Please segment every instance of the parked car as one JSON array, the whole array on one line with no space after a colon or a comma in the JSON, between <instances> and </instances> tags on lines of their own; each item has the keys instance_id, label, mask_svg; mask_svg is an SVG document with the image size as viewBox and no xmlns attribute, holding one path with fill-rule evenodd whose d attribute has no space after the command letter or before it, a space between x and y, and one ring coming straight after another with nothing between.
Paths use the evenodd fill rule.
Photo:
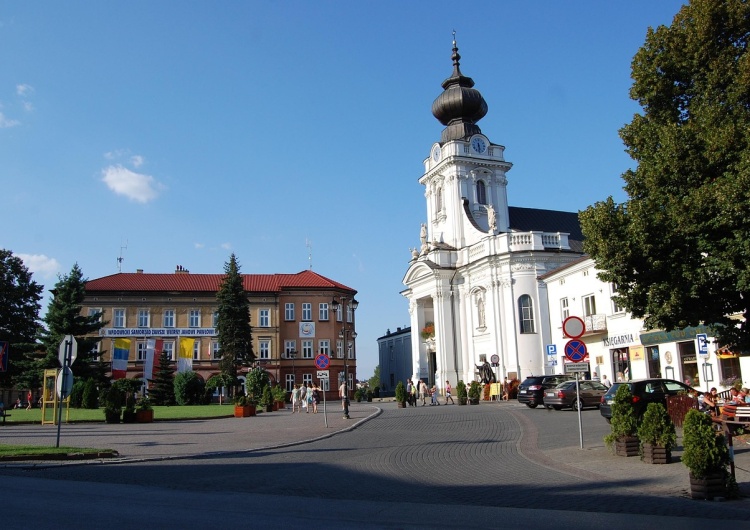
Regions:
<instances>
[{"instance_id":1,"label":"parked car","mask_svg":"<svg viewBox=\"0 0 750 530\"><path fill-rule=\"evenodd\" d=\"M646 409L649 403L662 403L666 408L666 401L668 396L676 395L682 393L691 393L698 395L700 392L681 382L669 379L650 378L650 379L634 380L622 383L614 383L604 396L602 396L600 406L600 414L609 422L611 418L611 408L617 388L623 384L628 384L631 392L635 412L638 417L642 416Z\"/></svg>"},{"instance_id":2,"label":"parked car","mask_svg":"<svg viewBox=\"0 0 750 530\"><path fill-rule=\"evenodd\" d=\"M535 408L539 405L544 405L544 393L549 389L551 389L563 382L571 380L573 376L559 374L557 375L533 376L528 377L519 385L517 397L519 403L525 404L531 408Z\"/></svg>"},{"instance_id":3,"label":"parked car","mask_svg":"<svg viewBox=\"0 0 750 530\"><path fill-rule=\"evenodd\" d=\"M544 403L547 408L553 408L557 411L569 406L575 410L586 407L593 407L598 408L601 402L601 398L607 392L608 388L602 384L596 381L579 381L579 395L576 394L576 382L574 380L564 382L551 389L545 391L544 398Z\"/></svg>"}]
</instances>

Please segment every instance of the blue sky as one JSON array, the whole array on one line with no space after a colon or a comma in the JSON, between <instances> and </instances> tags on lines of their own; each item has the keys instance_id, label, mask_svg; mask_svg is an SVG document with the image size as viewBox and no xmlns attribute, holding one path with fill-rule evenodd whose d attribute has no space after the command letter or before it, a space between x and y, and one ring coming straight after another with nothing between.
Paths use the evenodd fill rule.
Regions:
<instances>
[{"instance_id":1,"label":"blue sky","mask_svg":"<svg viewBox=\"0 0 750 530\"><path fill-rule=\"evenodd\" d=\"M472 77L490 107L480 129L495 143L506 145L505 157L515 165L508 175L508 201L515 206L577 211L609 196L623 202L621 173L631 166L617 132L640 109L629 97L631 59L643 42L648 27L669 24L683 2L673 0L551 1L221 1L72 1L0 2L0 184L3 212L0 222L0 246L20 255L46 290L77 262L88 279L117 273L121 251L123 272L171 273L178 263L194 273L220 273L231 252L237 253L244 273L295 273L309 268L358 290L358 376L367 379L378 362L376 338L410 322L401 282L427 210L419 181L431 144L439 139L442 127L429 110L451 70L451 32L456 29L463 74Z\"/></svg>"}]
</instances>

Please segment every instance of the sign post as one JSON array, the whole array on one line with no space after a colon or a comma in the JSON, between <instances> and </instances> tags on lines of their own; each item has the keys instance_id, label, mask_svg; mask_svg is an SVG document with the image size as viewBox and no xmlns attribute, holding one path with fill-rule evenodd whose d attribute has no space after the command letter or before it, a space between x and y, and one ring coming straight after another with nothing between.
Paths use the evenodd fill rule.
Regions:
<instances>
[{"instance_id":1,"label":"sign post","mask_svg":"<svg viewBox=\"0 0 750 530\"><path fill-rule=\"evenodd\" d=\"M62 367L58 375L58 380L56 385L56 389L59 396L59 401L57 415L57 423L58 425L56 447L59 448L60 444L60 433L61 427L62 405L63 401L69 396L72 389L73 378L73 374L70 367L77 356L77 343L75 338L71 335L66 335L60 344L58 358Z\"/></svg>"},{"instance_id":2,"label":"sign post","mask_svg":"<svg viewBox=\"0 0 750 530\"><path fill-rule=\"evenodd\" d=\"M329 372L330 358L325 354L321 353L321 354L316 355L314 362L317 369L318 368L317 374L317 378L321 380L329 380ZM324 422L326 427L328 427L327 416L327 412L325 394L325 390L322 391L323 397L323 402ZM330 388L330 383L328 384L329 388Z\"/></svg>"},{"instance_id":3,"label":"sign post","mask_svg":"<svg viewBox=\"0 0 750 530\"><path fill-rule=\"evenodd\" d=\"M576 380L576 395L578 416L580 449L583 449L582 424L582 413L580 403L580 382L579 373L588 371L589 367L589 363L582 363L587 355L587 351L586 344L576 338L567 342L565 346L565 356L575 365L566 365L566 373L575 372ZM579 337L584 333L585 327L579 329L574 325L570 327L573 332L580 332ZM578 317L570 317L565 321L567 322Z\"/></svg>"}]
</instances>

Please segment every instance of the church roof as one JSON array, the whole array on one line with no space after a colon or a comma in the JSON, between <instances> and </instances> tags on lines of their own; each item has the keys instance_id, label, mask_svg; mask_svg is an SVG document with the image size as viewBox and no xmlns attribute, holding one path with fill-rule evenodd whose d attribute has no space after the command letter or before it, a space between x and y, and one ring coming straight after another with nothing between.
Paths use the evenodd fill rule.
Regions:
<instances>
[{"instance_id":1,"label":"church roof","mask_svg":"<svg viewBox=\"0 0 750 530\"><path fill-rule=\"evenodd\" d=\"M120 273L88 281L85 286L86 292L126 292L130 291L151 292L178 292L182 291L199 292L218 292L225 274L192 274L179 267L175 273ZM297 289L339 289L357 293L349 287L309 270L294 274L242 274L244 290L248 292L275 293Z\"/></svg>"},{"instance_id":2,"label":"church roof","mask_svg":"<svg viewBox=\"0 0 750 530\"><path fill-rule=\"evenodd\" d=\"M569 233L569 245L574 252L583 252L583 243L584 237L582 233L577 213L560 211L508 206L510 230L525 232L531 231L560 232Z\"/></svg>"}]
</instances>

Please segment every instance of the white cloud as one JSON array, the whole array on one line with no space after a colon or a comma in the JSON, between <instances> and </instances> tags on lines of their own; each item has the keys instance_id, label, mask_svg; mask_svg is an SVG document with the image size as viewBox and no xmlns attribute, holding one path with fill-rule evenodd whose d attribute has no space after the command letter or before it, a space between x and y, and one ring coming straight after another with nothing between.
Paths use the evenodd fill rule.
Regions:
<instances>
[{"instance_id":1,"label":"white cloud","mask_svg":"<svg viewBox=\"0 0 750 530\"><path fill-rule=\"evenodd\" d=\"M16 126L20 124L20 121L6 118L4 114L0 111L0 128L8 128Z\"/></svg>"},{"instance_id":2,"label":"white cloud","mask_svg":"<svg viewBox=\"0 0 750 530\"><path fill-rule=\"evenodd\" d=\"M34 107L32 103L27 101L22 102L22 104L25 111L30 112L34 111Z\"/></svg>"},{"instance_id":3,"label":"white cloud","mask_svg":"<svg viewBox=\"0 0 750 530\"><path fill-rule=\"evenodd\" d=\"M226 242L221 244L220 247L225 250L231 250L231 248L232 248L230 243Z\"/></svg>"},{"instance_id":4,"label":"white cloud","mask_svg":"<svg viewBox=\"0 0 750 530\"><path fill-rule=\"evenodd\" d=\"M139 168L145 161L144 157L140 155L135 155L130 158L131 163L135 168Z\"/></svg>"},{"instance_id":5,"label":"white cloud","mask_svg":"<svg viewBox=\"0 0 750 530\"><path fill-rule=\"evenodd\" d=\"M194 248L197 249L203 249L205 246L205 244L196 242L195 244L194 242Z\"/></svg>"},{"instance_id":6,"label":"white cloud","mask_svg":"<svg viewBox=\"0 0 750 530\"><path fill-rule=\"evenodd\" d=\"M35 89L30 85L26 84L18 84L16 87L16 92L18 96L25 97L29 96L34 93Z\"/></svg>"},{"instance_id":7,"label":"white cloud","mask_svg":"<svg viewBox=\"0 0 750 530\"><path fill-rule=\"evenodd\" d=\"M159 183L150 175L136 173L118 164L119 165L108 166L102 170L103 180L110 189L119 195L123 195L132 200L142 203L146 203L155 199L164 187Z\"/></svg>"},{"instance_id":8,"label":"white cloud","mask_svg":"<svg viewBox=\"0 0 750 530\"><path fill-rule=\"evenodd\" d=\"M18 257L23 261L25 265L31 272L40 274L44 278L53 278L60 270L60 264L56 259L48 257L45 255L17 254Z\"/></svg>"}]
</instances>

